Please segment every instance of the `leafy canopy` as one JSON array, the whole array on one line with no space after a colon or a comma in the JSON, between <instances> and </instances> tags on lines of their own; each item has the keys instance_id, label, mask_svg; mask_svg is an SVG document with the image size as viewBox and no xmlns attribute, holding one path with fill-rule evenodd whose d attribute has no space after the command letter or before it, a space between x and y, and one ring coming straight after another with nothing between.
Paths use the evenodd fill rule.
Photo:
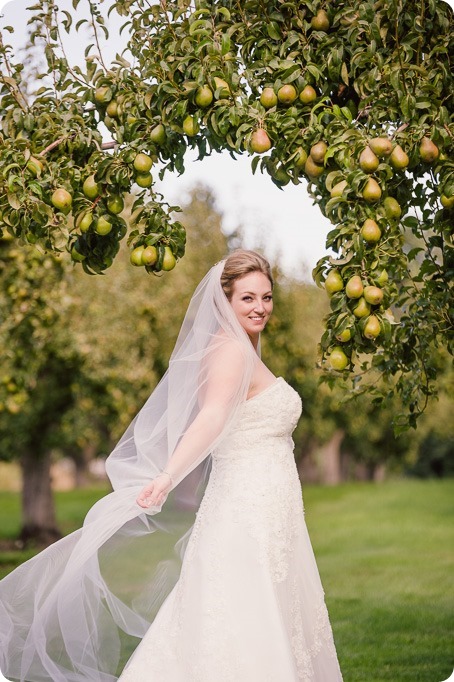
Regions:
<instances>
[{"instance_id":1,"label":"leafy canopy","mask_svg":"<svg viewBox=\"0 0 454 682\"><path fill-rule=\"evenodd\" d=\"M334 225L326 244L335 254L321 259L314 271L315 282L327 289L331 304L320 346L328 383L341 375L354 392L370 391L378 402L399 390L413 424L433 391L437 370L433 347L448 343L452 327L450 287L453 272L452 223L454 200L452 77L453 31L452 11L445 2L404 0L283 2L279 0L162 1L130 0L106 3L109 12L123 16L128 48L109 65L100 51L101 37L109 35L99 4L88 0L89 16L73 23L83 3L73 0L73 12L60 12L53 1L39 0L33 7L31 42L42 47L46 61L41 89L28 97L24 65L16 61L4 36L1 46L0 218L3 229L21 241L37 244L49 250L67 249L89 274L109 268L128 229L121 215L124 194L136 190L129 237L134 263L152 272L171 269L184 253L185 231L166 202L153 188L153 164L161 176L168 170L183 172L186 149L196 148L200 159L216 150L251 154L253 173L260 167L278 187L307 182L310 195ZM71 65L65 53L65 33L88 27L93 36L83 66ZM103 124L111 134L109 142L103 138Z\"/></svg>"}]
</instances>

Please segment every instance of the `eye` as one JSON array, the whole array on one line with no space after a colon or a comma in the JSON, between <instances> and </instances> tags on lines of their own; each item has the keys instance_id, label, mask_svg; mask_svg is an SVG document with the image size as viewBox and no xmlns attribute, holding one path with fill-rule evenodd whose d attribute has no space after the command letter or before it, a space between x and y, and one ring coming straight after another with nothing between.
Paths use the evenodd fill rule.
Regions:
<instances>
[{"instance_id":1,"label":"eye","mask_svg":"<svg viewBox=\"0 0 454 682\"><path fill-rule=\"evenodd\" d=\"M264 297L264 300L271 301L273 297L271 296L273 295L268 295Z\"/></svg>"},{"instance_id":2,"label":"eye","mask_svg":"<svg viewBox=\"0 0 454 682\"><path fill-rule=\"evenodd\" d=\"M244 296L242 300L244 301L248 301L252 300L252 297L248 296Z\"/></svg>"}]
</instances>

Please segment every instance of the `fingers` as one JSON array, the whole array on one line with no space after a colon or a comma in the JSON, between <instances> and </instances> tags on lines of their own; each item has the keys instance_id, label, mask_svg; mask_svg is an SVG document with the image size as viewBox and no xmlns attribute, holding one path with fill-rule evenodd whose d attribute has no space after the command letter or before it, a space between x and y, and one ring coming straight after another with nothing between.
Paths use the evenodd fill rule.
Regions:
<instances>
[{"instance_id":1,"label":"fingers","mask_svg":"<svg viewBox=\"0 0 454 682\"><path fill-rule=\"evenodd\" d=\"M153 482L144 488L139 494L136 500L137 504L141 507L147 509L153 506L159 506L163 504L167 496L166 490L161 487L158 483L153 481Z\"/></svg>"},{"instance_id":2,"label":"fingers","mask_svg":"<svg viewBox=\"0 0 454 682\"><path fill-rule=\"evenodd\" d=\"M148 508L150 505L150 500L153 492L154 484L152 483L142 489L136 500L137 504L143 508Z\"/></svg>"}]
</instances>

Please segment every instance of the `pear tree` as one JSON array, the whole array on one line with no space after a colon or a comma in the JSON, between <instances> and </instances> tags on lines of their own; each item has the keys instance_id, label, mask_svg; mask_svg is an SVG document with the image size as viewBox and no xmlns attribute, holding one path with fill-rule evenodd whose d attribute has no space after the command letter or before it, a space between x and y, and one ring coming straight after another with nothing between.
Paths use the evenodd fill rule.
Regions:
<instances>
[{"instance_id":1,"label":"pear tree","mask_svg":"<svg viewBox=\"0 0 454 682\"><path fill-rule=\"evenodd\" d=\"M185 235L175 211L154 188L154 177L172 170L183 174L187 149L197 150L199 160L216 151L251 155L251 170L265 172L278 187L302 183L332 226L326 245L330 251L314 268L315 283L325 288L331 302L319 355L326 382L344 381L354 396L368 390L378 404L398 391L406 409L399 426L413 425L436 387L435 347L449 344L452 325L450 289L454 262L452 234L454 203L453 12L447 3L434 0L290 1L130 0L102 3L103 8L124 18L125 51L108 64L99 45L109 32L98 2L73 0L73 12L60 11L53 0L37 0L31 11L31 41L42 46L46 61L41 87L29 97L22 64L14 57L5 28L0 49L2 72L0 79L0 215L1 227L21 243L31 243L50 251L66 250L89 273L101 273L112 264L128 228L122 213L123 197L132 190L136 193L128 232L132 265L153 273L172 269L184 253ZM65 52L65 33L88 29L94 35L82 66L71 64ZM73 23L83 5L89 16Z\"/></svg>"}]
</instances>

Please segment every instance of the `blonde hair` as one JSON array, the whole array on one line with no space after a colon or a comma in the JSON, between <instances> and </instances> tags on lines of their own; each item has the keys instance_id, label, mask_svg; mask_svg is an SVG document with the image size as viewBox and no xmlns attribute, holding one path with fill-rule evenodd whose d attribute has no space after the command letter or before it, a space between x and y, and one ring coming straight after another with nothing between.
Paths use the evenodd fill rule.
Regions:
<instances>
[{"instance_id":1,"label":"blonde hair","mask_svg":"<svg viewBox=\"0 0 454 682\"><path fill-rule=\"evenodd\" d=\"M262 256L254 251L238 249L227 257L221 279L221 285L228 300L230 301L232 296L235 281L252 272L260 272L268 278L272 288L274 284L271 272L271 267L268 261Z\"/></svg>"}]
</instances>

